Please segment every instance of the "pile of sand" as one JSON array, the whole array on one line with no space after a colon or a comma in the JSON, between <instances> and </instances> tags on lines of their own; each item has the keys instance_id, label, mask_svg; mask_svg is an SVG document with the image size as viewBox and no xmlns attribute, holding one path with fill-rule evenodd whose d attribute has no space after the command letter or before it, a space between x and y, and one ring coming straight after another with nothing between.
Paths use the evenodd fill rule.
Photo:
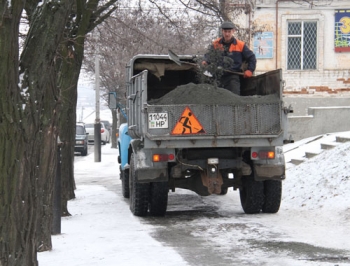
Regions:
<instances>
[{"instance_id":1,"label":"pile of sand","mask_svg":"<svg viewBox=\"0 0 350 266\"><path fill-rule=\"evenodd\" d=\"M279 101L277 95L272 95L262 96L258 95L250 96L240 96L233 93L225 89L216 87L212 85L208 84L198 84L191 83L179 86L175 89L158 99L152 99L148 104L155 105L165 105L188 104L219 104L223 105L228 104L242 104L257 103L255 104L264 103L275 103Z\"/></svg>"}]
</instances>

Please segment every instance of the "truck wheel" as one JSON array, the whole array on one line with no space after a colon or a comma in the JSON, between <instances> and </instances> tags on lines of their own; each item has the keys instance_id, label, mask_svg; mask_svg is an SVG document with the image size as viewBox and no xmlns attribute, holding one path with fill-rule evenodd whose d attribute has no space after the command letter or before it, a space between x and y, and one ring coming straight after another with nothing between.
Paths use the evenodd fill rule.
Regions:
<instances>
[{"instance_id":1,"label":"truck wheel","mask_svg":"<svg viewBox=\"0 0 350 266\"><path fill-rule=\"evenodd\" d=\"M226 195L228 191L228 189L226 186L225 188L221 187L221 191L220 195Z\"/></svg>"},{"instance_id":2,"label":"truck wheel","mask_svg":"<svg viewBox=\"0 0 350 266\"><path fill-rule=\"evenodd\" d=\"M81 153L81 156L87 156L88 152L88 148L84 149Z\"/></svg>"},{"instance_id":3,"label":"truck wheel","mask_svg":"<svg viewBox=\"0 0 350 266\"><path fill-rule=\"evenodd\" d=\"M149 206L150 214L153 216L164 216L166 212L168 200L168 193L169 189L168 186L168 182L153 182L155 183L151 183L150 189L151 189Z\"/></svg>"},{"instance_id":4,"label":"truck wheel","mask_svg":"<svg viewBox=\"0 0 350 266\"><path fill-rule=\"evenodd\" d=\"M225 187L221 186L221 191L219 195L226 195L228 191L228 187ZM221 174L224 181L225 183L225 180L228 180L228 173L225 171L221 171Z\"/></svg>"},{"instance_id":5,"label":"truck wheel","mask_svg":"<svg viewBox=\"0 0 350 266\"><path fill-rule=\"evenodd\" d=\"M149 183L138 183L137 180L137 174L134 156L134 153L131 154L130 165L130 170L131 168L130 177L130 209L132 213L136 216L146 216L147 214L148 208L150 187Z\"/></svg>"},{"instance_id":6,"label":"truck wheel","mask_svg":"<svg viewBox=\"0 0 350 266\"><path fill-rule=\"evenodd\" d=\"M124 198L129 198L130 196L129 178L129 170L120 170L120 177L122 184L122 193Z\"/></svg>"},{"instance_id":7,"label":"truck wheel","mask_svg":"<svg viewBox=\"0 0 350 266\"><path fill-rule=\"evenodd\" d=\"M240 195L241 205L245 213L250 214L252 214L259 213L264 203L264 189L263 182L259 181L255 181L253 176L247 176L242 178L242 188L240 188Z\"/></svg>"},{"instance_id":8,"label":"truck wheel","mask_svg":"<svg viewBox=\"0 0 350 266\"><path fill-rule=\"evenodd\" d=\"M265 213L277 213L280 207L281 200L282 194L282 182L278 180L266 180L268 181L264 181L264 192L265 196L264 203L262 207L262 211Z\"/></svg>"}]
</instances>

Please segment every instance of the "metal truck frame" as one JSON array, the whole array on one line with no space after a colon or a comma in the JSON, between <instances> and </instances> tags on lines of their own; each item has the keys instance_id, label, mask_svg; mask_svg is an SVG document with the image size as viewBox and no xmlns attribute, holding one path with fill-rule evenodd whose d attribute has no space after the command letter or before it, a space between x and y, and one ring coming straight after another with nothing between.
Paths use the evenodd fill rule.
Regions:
<instances>
[{"instance_id":1,"label":"metal truck frame","mask_svg":"<svg viewBox=\"0 0 350 266\"><path fill-rule=\"evenodd\" d=\"M277 213L281 204L282 182L285 177L285 164L282 145L289 142L287 134L287 114L292 110L283 105L282 96L283 83L281 70L275 70L247 79L242 79L241 85L242 97L248 98L253 96L261 98L259 102L223 104L174 104L168 105L152 104L149 100L160 98L182 85L191 83L198 84L200 81L194 56L186 55L179 56L182 63L179 65L166 55L137 55L127 64L126 91L127 104L126 102L127 123L120 126L118 139L120 171L123 196L130 199L130 211L137 216L162 216L166 213L169 189L174 193L176 188L189 189L204 197L212 194L225 195L230 187L239 189L241 204L245 213L252 214L261 212L268 213ZM198 122L203 130L186 131L184 120L190 110L192 122ZM264 96L271 95L276 99L264 102Z\"/></svg>"}]
</instances>

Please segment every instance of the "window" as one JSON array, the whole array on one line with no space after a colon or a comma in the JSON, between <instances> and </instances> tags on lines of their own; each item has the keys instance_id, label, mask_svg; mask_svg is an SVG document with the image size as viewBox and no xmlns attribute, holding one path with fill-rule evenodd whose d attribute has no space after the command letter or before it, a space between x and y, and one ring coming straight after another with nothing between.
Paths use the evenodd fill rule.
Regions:
<instances>
[{"instance_id":1,"label":"window","mask_svg":"<svg viewBox=\"0 0 350 266\"><path fill-rule=\"evenodd\" d=\"M301 21L293 22L289 21L287 28L288 34L287 47L287 70L305 70L316 69L317 61L317 21Z\"/></svg>"}]
</instances>

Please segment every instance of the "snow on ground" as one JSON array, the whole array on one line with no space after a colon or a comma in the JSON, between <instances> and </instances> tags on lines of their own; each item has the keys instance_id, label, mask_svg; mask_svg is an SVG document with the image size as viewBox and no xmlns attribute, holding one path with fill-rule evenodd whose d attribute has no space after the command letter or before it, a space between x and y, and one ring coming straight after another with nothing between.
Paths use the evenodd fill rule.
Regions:
<instances>
[{"instance_id":1,"label":"snow on ground","mask_svg":"<svg viewBox=\"0 0 350 266\"><path fill-rule=\"evenodd\" d=\"M142 265L148 261L152 261L153 265L161 265L166 258L171 257L168 265L172 266L185 265L179 255L170 248L164 247L150 236L146 224L136 231L140 223L138 218L133 216L126 204L120 204L121 198L114 192L100 185L95 185L93 178L90 184L79 185L87 176L96 178L94 180L113 178L117 184L119 175L117 160L117 149L112 149L107 145L102 147L101 162L95 163L93 153L74 164L77 187L76 192L76 199L70 201L68 207L72 216L62 218L61 229L61 235L53 236L53 251L38 253L39 265L50 266L95 266L99 265L104 266L119 265L115 262L129 262L121 265ZM142 257L137 255L142 253Z\"/></svg>"},{"instance_id":2,"label":"snow on ground","mask_svg":"<svg viewBox=\"0 0 350 266\"><path fill-rule=\"evenodd\" d=\"M118 265L161 265L170 266L189 265L179 254L175 249L163 244L151 236L152 226L141 222L139 218L132 215L129 209L127 200L123 199L114 189L120 184L117 160L117 149L112 149L107 145L102 147L102 161L95 164L93 154L75 161L75 171L77 187L75 199L69 202L69 210L73 216L62 218L62 234L53 236L53 250L38 254L39 265L48 266L74 266L101 265L105 266ZM282 237L291 238L300 236L307 243L315 245L326 242L326 247L341 249L348 246L349 232L344 229L350 221L350 142L339 144L332 149L323 151L319 148L321 143L327 142L335 144L335 136L340 134L331 134L302 140L295 143L284 146L287 170L287 178L284 182L283 189L283 199L280 211L277 215L262 215L256 219L256 233L270 238L272 234L258 224L271 223L286 234ZM199 228L197 232L192 232L193 236L205 234L224 248L228 245L244 245L240 243L234 243L226 231L225 223L235 223L233 219L200 219L195 226ZM221 206L220 210L224 212L229 204L234 203L235 212L241 212L239 204L238 193L231 190L225 197L233 197L232 202L218 196L214 201ZM309 159L305 159L305 151L314 151L321 154ZM235 231L239 240L249 237L244 231ZM305 161L296 166L289 162L294 157ZM237 218L240 222L249 221L250 216L241 215ZM278 261L288 266L288 258ZM201 227L213 228L204 232L200 231ZM305 214L309 211L311 215L305 222ZM350 137L350 132L340 133ZM306 265L321 265L310 262ZM114 184L112 188L108 186L108 182ZM215 224L217 227L210 227L210 223ZM210 198L204 196L204 201ZM300 218L304 219L298 224ZM313 227L317 224L317 230ZM320 226L325 230L319 230ZM258 252L253 254L259 256Z\"/></svg>"},{"instance_id":3,"label":"snow on ground","mask_svg":"<svg viewBox=\"0 0 350 266\"><path fill-rule=\"evenodd\" d=\"M344 136L350 139L350 132L325 135L307 139L294 144L290 144L290 146L298 146L293 155L293 150L289 151L288 143L284 148L286 152L286 161L292 157L306 160L298 166L288 166L290 164L287 162L287 180L284 184L284 190L288 191L284 197L283 204L286 207L298 207L312 210L316 209L329 211L333 210L337 210L342 217L349 222L350 216L350 198L349 194L350 188L350 142L344 143L335 143L335 136ZM329 150L323 151L319 148L321 143L333 144L335 147ZM318 155L309 159L304 158L306 150L310 152L315 151Z\"/></svg>"}]
</instances>

